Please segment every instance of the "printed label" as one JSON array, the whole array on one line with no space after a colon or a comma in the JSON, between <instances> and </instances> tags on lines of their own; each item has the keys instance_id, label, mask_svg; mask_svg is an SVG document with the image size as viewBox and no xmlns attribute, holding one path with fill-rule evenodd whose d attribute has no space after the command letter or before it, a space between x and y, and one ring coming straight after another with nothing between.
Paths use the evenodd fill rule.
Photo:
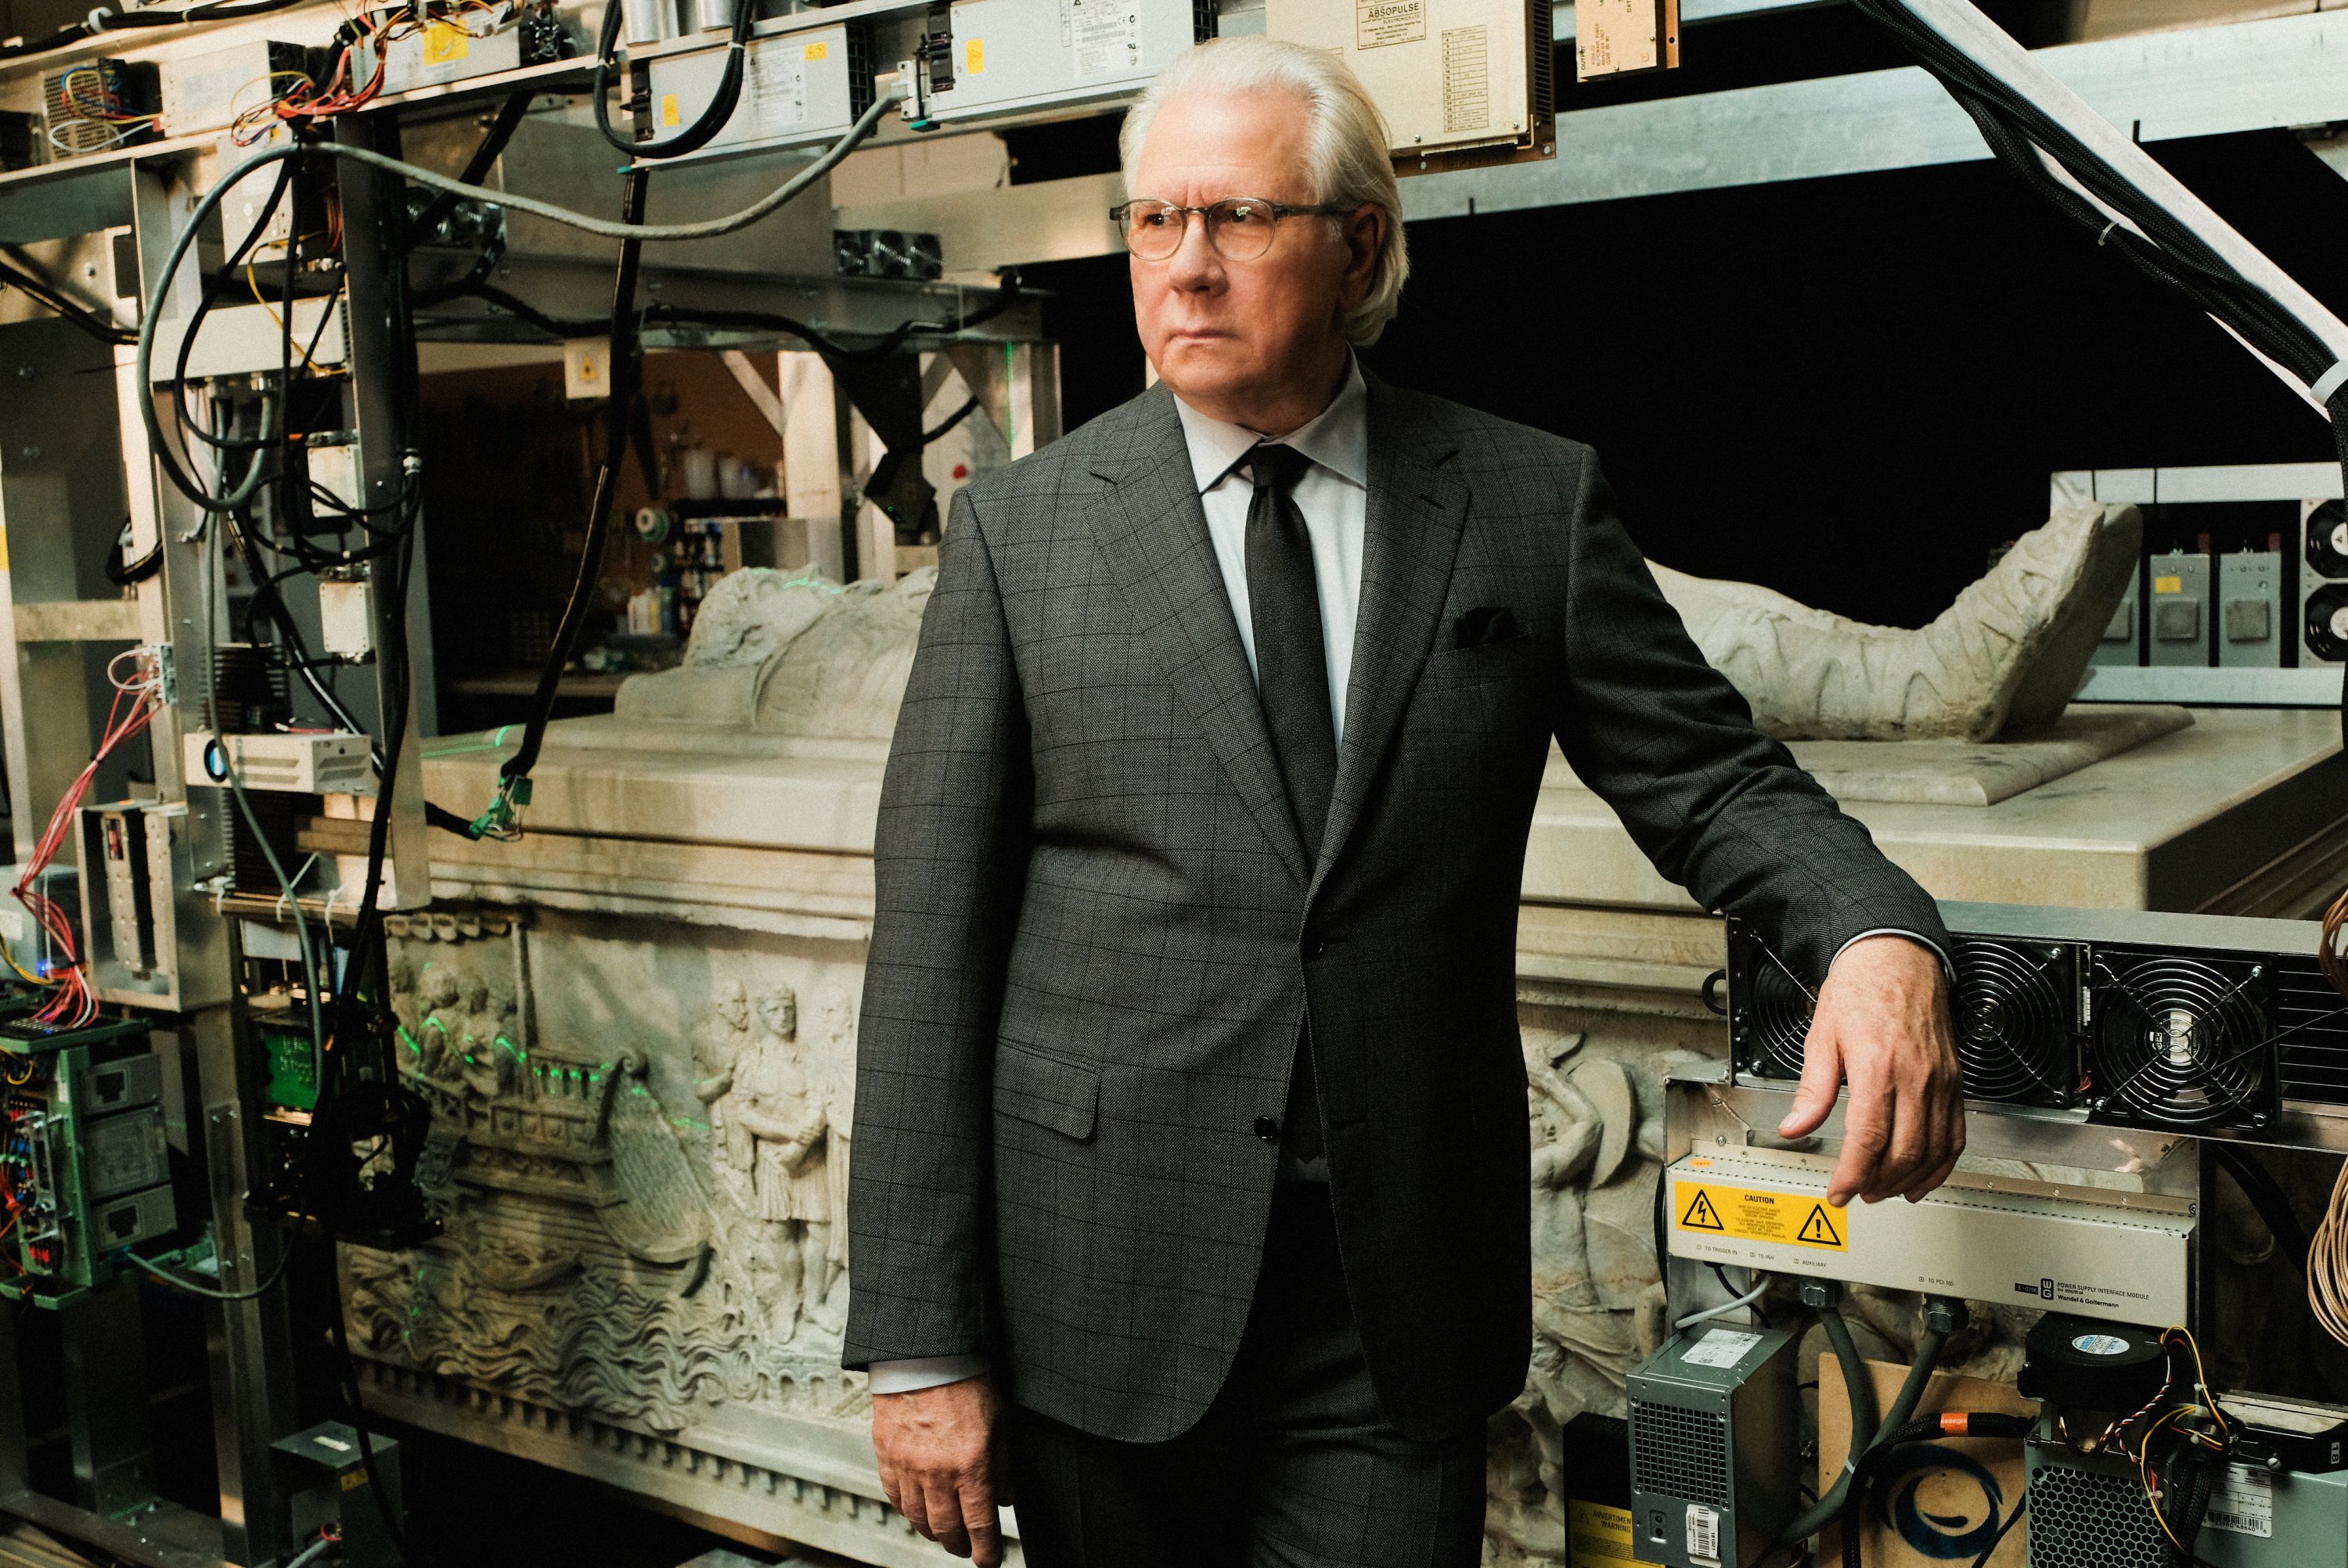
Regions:
<instances>
[{"instance_id":1,"label":"printed label","mask_svg":"<svg viewBox=\"0 0 2348 1568\"><path fill-rule=\"evenodd\" d=\"M1063 0L1063 35L1072 50L1075 77L1079 80L1138 73L1141 67L1140 15L1129 0Z\"/></svg>"},{"instance_id":2,"label":"printed label","mask_svg":"<svg viewBox=\"0 0 2348 1568\"><path fill-rule=\"evenodd\" d=\"M2168 594L2175 594L2182 592L2182 579L2180 576L2163 576L2153 579L2153 586L2155 593Z\"/></svg>"},{"instance_id":3,"label":"printed label","mask_svg":"<svg viewBox=\"0 0 2348 1568\"><path fill-rule=\"evenodd\" d=\"M1446 30L1442 36L1444 77L1443 100L1446 133L1471 132L1490 128L1490 79L1486 26L1477 26Z\"/></svg>"},{"instance_id":4,"label":"printed label","mask_svg":"<svg viewBox=\"0 0 2348 1568\"><path fill-rule=\"evenodd\" d=\"M664 94L661 99L661 122L664 126L674 127L682 123L678 97L673 94Z\"/></svg>"},{"instance_id":5,"label":"printed label","mask_svg":"<svg viewBox=\"0 0 2348 1568\"><path fill-rule=\"evenodd\" d=\"M1847 1209L1805 1195L1683 1181L1674 1183L1676 1225L1679 1229L1746 1240L1808 1245L1847 1252Z\"/></svg>"},{"instance_id":6,"label":"printed label","mask_svg":"<svg viewBox=\"0 0 2348 1568\"><path fill-rule=\"evenodd\" d=\"M1711 1508L1691 1503L1687 1506L1685 1520L1686 1553L1692 1561L1715 1568L1720 1562L1719 1546L1720 1535L1718 1512Z\"/></svg>"},{"instance_id":7,"label":"printed label","mask_svg":"<svg viewBox=\"0 0 2348 1568\"><path fill-rule=\"evenodd\" d=\"M806 44L804 50L804 59L808 62L815 62L828 59L829 52L829 43L820 41Z\"/></svg>"},{"instance_id":8,"label":"printed label","mask_svg":"<svg viewBox=\"0 0 2348 1568\"><path fill-rule=\"evenodd\" d=\"M744 85L752 107L753 124L761 131L771 131L805 124L808 117L805 50L798 46L778 45L754 51Z\"/></svg>"},{"instance_id":9,"label":"printed label","mask_svg":"<svg viewBox=\"0 0 2348 1568\"><path fill-rule=\"evenodd\" d=\"M2264 1539L2272 1537L2272 1477L2265 1471L2240 1464L2228 1464L2217 1475L2204 1520L2207 1527Z\"/></svg>"},{"instance_id":10,"label":"printed label","mask_svg":"<svg viewBox=\"0 0 2348 1568\"><path fill-rule=\"evenodd\" d=\"M1366 49L1423 40L1426 37L1425 0L1355 0L1357 48Z\"/></svg>"},{"instance_id":11,"label":"printed label","mask_svg":"<svg viewBox=\"0 0 2348 1568\"><path fill-rule=\"evenodd\" d=\"M964 74L973 76L984 73L983 42L982 38L973 37L965 40L964 57Z\"/></svg>"},{"instance_id":12,"label":"printed label","mask_svg":"<svg viewBox=\"0 0 2348 1568\"><path fill-rule=\"evenodd\" d=\"M1731 1329L1715 1328L1707 1331L1700 1340L1682 1354L1684 1363L1725 1369L1735 1366L1762 1339L1758 1333Z\"/></svg>"},{"instance_id":13,"label":"printed label","mask_svg":"<svg viewBox=\"0 0 2348 1568\"><path fill-rule=\"evenodd\" d=\"M1638 1568L1647 1563L1636 1555L1633 1518L1630 1511L1577 1499L1568 1499L1569 1561L1577 1568Z\"/></svg>"},{"instance_id":14,"label":"printed label","mask_svg":"<svg viewBox=\"0 0 2348 1568\"><path fill-rule=\"evenodd\" d=\"M2123 1354L2129 1348L2129 1340L2106 1334L2085 1334L2075 1337L2071 1342L2074 1348L2091 1355L2108 1356Z\"/></svg>"}]
</instances>

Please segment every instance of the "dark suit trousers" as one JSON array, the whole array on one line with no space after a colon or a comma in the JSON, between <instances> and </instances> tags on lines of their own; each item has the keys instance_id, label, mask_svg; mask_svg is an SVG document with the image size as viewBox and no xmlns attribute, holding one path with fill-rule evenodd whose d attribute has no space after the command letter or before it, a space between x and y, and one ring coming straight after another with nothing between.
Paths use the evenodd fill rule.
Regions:
<instances>
[{"instance_id":1,"label":"dark suit trousers","mask_svg":"<svg viewBox=\"0 0 2348 1568\"><path fill-rule=\"evenodd\" d=\"M1387 1423L1373 1389L1343 1277L1326 1185L1285 1183L1277 1189L1261 1276L1236 1359L1221 1392L1196 1428L1168 1442L1139 1445L1091 1436L1025 1410L1012 1413L1011 1458L1021 1539L1030 1568L1474 1568L1480 1553L1486 1449L1482 1424L1436 1444L1411 1441Z\"/></svg>"}]
</instances>

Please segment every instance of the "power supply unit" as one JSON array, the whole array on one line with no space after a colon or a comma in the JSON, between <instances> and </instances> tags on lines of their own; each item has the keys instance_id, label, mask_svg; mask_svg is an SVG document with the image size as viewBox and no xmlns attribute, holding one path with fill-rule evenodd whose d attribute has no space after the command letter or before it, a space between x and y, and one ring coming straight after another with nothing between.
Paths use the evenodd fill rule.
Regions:
<instances>
[{"instance_id":1,"label":"power supply unit","mask_svg":"<svg viewBox=\"0 0 2348 1568\"><path fill-rule=\"evenodd\" d=\"M2137 1462L2108 1450L2089 1455L2043 1433L2027 1447L2029 1568L2167 1568L2177 1560L2146 1496L2144 1478ZM2211 1568L2291 1568L2341 1561L2348 1536L2348 1472L2312 1473L2229 1463L2219 1470L2201 1529L2192 1544L2195 1558Z\"/></svg>"},{"instance_id":2,"label":"power supply unit","mask_svg":"<svg viewBox=\"0 0 2348 1568\"><path fill-rule=\"evenodd\" d=\"M1035 108L1066 108L1128 97L1145 85L1177 55L1216 33L1217 7L1189 0L1060 0L1056 5L1034 5L1033 0L953 0L947 11L950 35L932 46L947 69L929 71L928 116L940 125Z\"/></svg>"},{"instance_id":3,"label":"power supply unit","mask_svg":"<svg viewBox=\"0 0 2348 1568\"><path fill-rule=\"evenodd\" d=\"M874 87L868 29L854 23L808 27L796 15L786 20L802 25L786 32L784 20L759 24L747 47L739 98L730 118L695 158L835 139L871 105ZM645 68L645 90L637 97L636 138L649 142L673 138L697 119L717 93L731 46L716 46L653 56Z\"/></svg>"},{"instance_id":4,"label":"power supply unit","mask_svg":"<svg viewBox=\"0 0 2348 1568\"><path fill-rule=\"evenodd\" d=\"M2312 923L2192 915L1943 902L1942 916L1955 941L1954 1021L1968 1097L2056 1108L2085 1108L2091 1121L2191 1132L2270 1127L2285 1096L2348 1103L2348 1014L2315 964L2321 930ZM1764 1081L1798 1079L1818 978L1796 973L1750 925L1730 922L1727 985L1733 1064L1739 1074Z\"/></svg>"},{"instance_id":5,"label":"power supply unit","mask_svg":"<svg viewBox=\"0 0 2348 1568\"><path fill-rule=\"evenodd\" d=\"M1669 1568L1746 1568L1766 1553L1798 1507L1800 1413L1797 1388L1797 1338L1788 1331L1701 1326L1681 1333L1630 1374L1628 1387L1634 1547L1638 1560Z\"/></svg>"},{"instance_id":6,"label":"power supply unit","mask_svg":"<svg viewBox=\"0 0 2348 1568\"><path fill-rule=\"evenodd\" d=\"M108 57L81 62L42 78L48 156L51 161L108 151L156 139L160 135L159 72L155 64Z\"/></svg>"},{"instance_id":7,"label":"power supply unit","mask_svg":"<svg viewBox=\"0 0 2348 1568\"><path fill-rule=\"evenodd\" d=\"M1767 1271L2040 1307L2128 1323L2182 1321L2188 1308L2197 1222L2190 1214L2075 1198L2015 1191L1964 1172L1913 1204L1839 1206L1828 1200L1830 1157L1788 1152L1745 1150L1684 1156L1664 1172L1672 1255Z\"/></svg>"}]
</instances>

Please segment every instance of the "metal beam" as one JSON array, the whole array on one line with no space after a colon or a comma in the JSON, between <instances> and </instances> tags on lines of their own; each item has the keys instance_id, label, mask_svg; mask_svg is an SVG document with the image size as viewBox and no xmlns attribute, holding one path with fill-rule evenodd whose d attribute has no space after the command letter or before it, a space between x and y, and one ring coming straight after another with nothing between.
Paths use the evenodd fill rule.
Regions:
<instances>
[{"instance_id":1,"label":"metal beam","mask_svg":"<svg viewBox=\"0 0 2348 1568\"><path fill-rule=\"evenodd\" d=\"M1406 217L1427 219L1968 161L1989 156L1971 121L1924 71L1909 67L1609 107L1560 116L1555 160L1414 178L1402 182ZM2034 56L2106 118L2145 141L2348 120L2348 12L2330 12L2053 47Z\"/></svg>"}]
</instances>

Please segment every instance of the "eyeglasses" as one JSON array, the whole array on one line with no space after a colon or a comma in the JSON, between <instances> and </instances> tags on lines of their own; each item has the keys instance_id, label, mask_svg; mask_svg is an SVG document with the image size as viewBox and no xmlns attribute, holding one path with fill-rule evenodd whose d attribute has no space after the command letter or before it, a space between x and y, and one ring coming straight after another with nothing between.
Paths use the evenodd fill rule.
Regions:
<instances>
[{"instance_id":1,"label":"eyeglasses","mask_svg":"<svg viewBox=\"0 0 2348 1568\"><path fill-rule=\"evenodd\" d=\"M1111 219L1118 223L1129 250L1143 260L1156 261L1170 259L1183 243L1192 214L1204 219L1208 246L1227 261L1251 261L1269 251L1279 219L1292 216L1338 216L1356 210L1353 204L1327 203L1305 205L1280 203L1256 198L1231 197L1201 207L1187 207L1153 200L1130 200L1110 209Z\"/></svg>"}]
</instances>

